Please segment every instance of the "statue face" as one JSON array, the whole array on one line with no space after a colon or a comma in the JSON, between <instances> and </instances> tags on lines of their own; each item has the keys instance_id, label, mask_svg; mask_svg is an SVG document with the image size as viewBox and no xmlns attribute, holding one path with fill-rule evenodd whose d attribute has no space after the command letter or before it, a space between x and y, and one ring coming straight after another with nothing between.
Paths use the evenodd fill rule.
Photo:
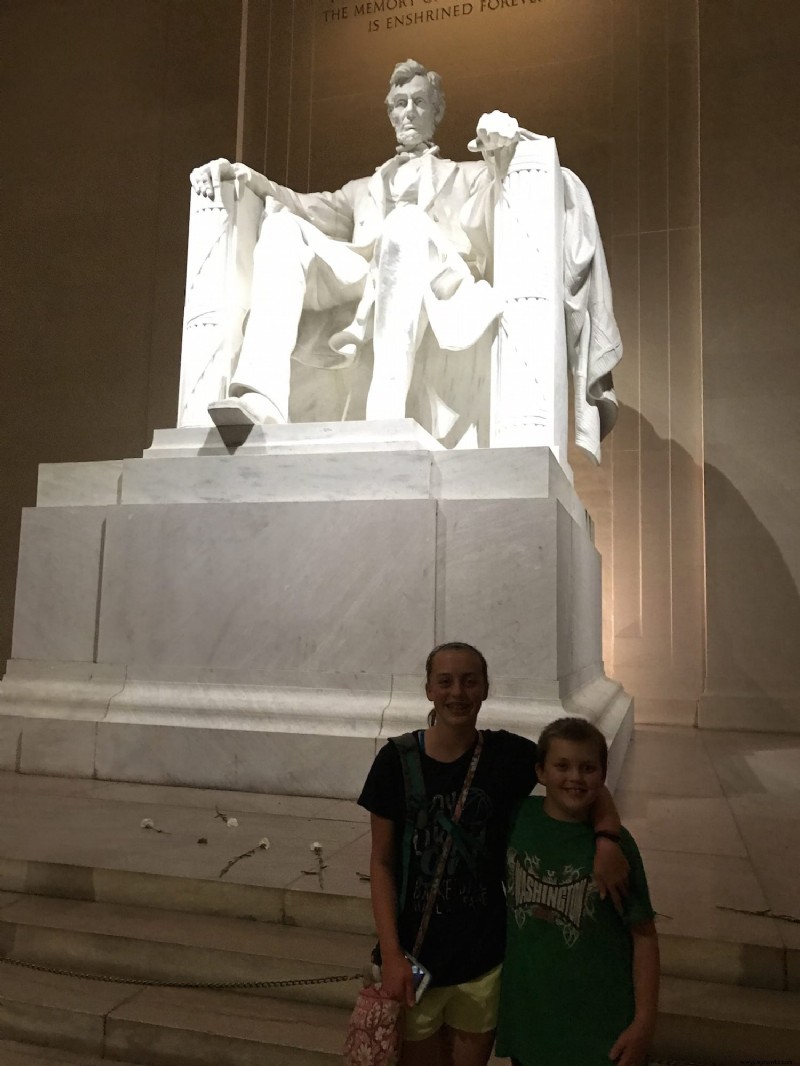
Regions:
<instances>
[{"instance_id":1,"label":"statue face","mask_svg":"<svg viewBox=\"0 0 800 1066\"><path fill-rule=\"evenodd\" d=\"M432 140L436 125L432 86L424 76L416 75L409 81L392 89L389 95L388 113L396 134L398 144L406 148L413 148L421 143Z\"/></svg>"}]
</instances>

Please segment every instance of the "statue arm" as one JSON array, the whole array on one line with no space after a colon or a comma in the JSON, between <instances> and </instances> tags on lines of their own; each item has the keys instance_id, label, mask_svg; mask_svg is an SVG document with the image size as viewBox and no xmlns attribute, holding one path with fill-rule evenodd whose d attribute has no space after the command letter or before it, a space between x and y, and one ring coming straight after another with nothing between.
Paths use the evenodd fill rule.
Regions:
<instances>
[{"instance_id":1,"label":"statue arm","mask_svg":"<svg viewBox=\"0 0 800 1066\"><path fill-rule=\"evenodd\" d=\"M349 240L352 235L353 223L353 205L348 186L335 192L307 193L298 193L277 183L242 163L232 163L225 159L218 159L192 171L189 180L195 192L210 199L215 199L215 190L221 181L236 180L247 186L260 198L266 202L270 198L294 214L308 221L328 236L340 240Z\"/></svg>"},{"instance_id":2,"label":"statue arm","mask_svg":"<svg viewBox=\"0 0 800 1066\"><path fill-rule=\"evenodd\" d=\"M337 240L348 241L353 237L354 215L354 201L350 189L356 184L351 182L342 189L331 192L299 193L271 182L274 190L271 195L290 211L309 222L327 236Z\"/></svg>"},{"instance_id":3,"label":"statue arm","mask_svg":"<svg viewBox=\"0 0 800 1066\"><path fill-rule=\"evenodd\" d=\"M221 182L228 180L239 180L263 200L272 193L273 182L241 163L232 163L223 157L194 169L190 174L190 184L196 193L211 200L216 199L216 190Z\"/></svg>"}]
</instances>

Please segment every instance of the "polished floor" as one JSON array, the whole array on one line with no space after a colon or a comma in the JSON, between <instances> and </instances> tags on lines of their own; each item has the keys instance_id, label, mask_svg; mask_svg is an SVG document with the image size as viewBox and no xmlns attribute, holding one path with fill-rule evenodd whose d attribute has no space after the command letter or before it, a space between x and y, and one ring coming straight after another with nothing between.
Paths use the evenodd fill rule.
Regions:
<instances>
[{"instance_id":1,"label":"polished floor","mask_svg":"<svg viewBox=\"0 0 800 1066\"><path fill-rule=\"evenodd\" d=\"M638 842L644 858L661 933L751 946L754 967L759 945L782 949L789 988L800 988L800 736L759 733L714 732L685 728L637 727L615 796L623 820Z\"/></svg>"}]
</instances>

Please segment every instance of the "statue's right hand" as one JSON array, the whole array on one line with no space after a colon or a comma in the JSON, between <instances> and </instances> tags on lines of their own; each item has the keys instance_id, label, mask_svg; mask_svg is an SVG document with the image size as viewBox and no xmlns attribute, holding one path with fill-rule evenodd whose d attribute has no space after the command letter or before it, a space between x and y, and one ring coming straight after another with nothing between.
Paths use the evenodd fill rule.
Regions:
<instances>
[{"instance_id":1,"label":"statue's right hand","mask_svg":"<svg viewBox=\"0 0 800 1066\"><path fill-rule=\"evenodd\" d=\"M214 199L214 190L216 185L225 180L231 180L237 177L236 165L221 157L193 170L190 175L190 183L195 192L210 199Z\"/></svg>"}]
</instances>

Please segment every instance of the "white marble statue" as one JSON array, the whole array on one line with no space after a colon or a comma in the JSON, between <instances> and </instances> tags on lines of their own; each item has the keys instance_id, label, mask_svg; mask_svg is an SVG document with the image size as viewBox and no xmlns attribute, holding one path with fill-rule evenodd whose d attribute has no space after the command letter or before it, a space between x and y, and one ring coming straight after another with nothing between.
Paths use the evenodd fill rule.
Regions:
<instances>
[{"instance_id":1,"label":"white marble statue","mask_svg":"<svg viewBox=\"0 0 800 1066\"><path fill-rule=\"evenodd\" d=\"M217 160L191 173L194 190L211 198L220 179L239 177L265 202L265 214L255 251L251 311L228 402L215 405L213 416L219 421L285 422L288 418L290 359L297 344L300 318L304 309L319 311L358 301L353 321L329 338L328 367L352 362L365 342L371 339L375 363L365 411L368 419L403 418L416 353L428 325L442 348L458 351L470 347L503 311L502 301L482 277L489 253L489 206L501 150L513 145L523 134L515 120L497 111L483 116L478 125L478 143L488 162L458 163L440 158L432 137L446 107L439 76L410 59L394 68L385 104L398 141L395 155L370 178L356 179L334 193L297 194L239 163Z\"/></svg>"},{"instance_id":2,"label":"white marble statue","mask_svg":"<svg viewBox=\"0 0 800 1066\"><path fill-rule=\"evenodd\" d=\"M226 182L248 189L264 203L252 258L252 282L243 340L223 400L210 403L208 410L216 425L288 422L291 358L307 365L332 369L353 365L368 344L374 353L372 375L366 400L367 420L403 419L416 358L432 351L462 352L498 332L494 325L503 314L509 323L509 293L516 283L498 284L499 275L534 273L523 249L493 278L495 211L516 146L536 139L509 116L496 110L481 117L471 149L484 159L462 163L440 158L432 137L446 107L439 76L411 59L395 66L385 104L398 141L395 154L370 177L353 180L335 192L299 194L240 164L218 159L191 172L192 189L210 204ZM598 458L600 439L611 426L617 410L609 373L621 354L602 251L588 194L578 179L565 170L557 176L557 236L551 272L558 275L556 325L544 325L545 332L560 334L561 366L543 391L558 392L559 421L566 427L566 343L576 382L576 427L579 444ZM491 443L518 443L519 430L540 416L513 410L519 396L541 386L533 352L520 356L521 375L493 373L493 384L504 407L508 432ZM532 338L536 325L537 295L526 297L528 322L518 321L520 338ZM524 212L511 215L507 244L514 242L525 227Z\"/></svg>"}]
</instances>

